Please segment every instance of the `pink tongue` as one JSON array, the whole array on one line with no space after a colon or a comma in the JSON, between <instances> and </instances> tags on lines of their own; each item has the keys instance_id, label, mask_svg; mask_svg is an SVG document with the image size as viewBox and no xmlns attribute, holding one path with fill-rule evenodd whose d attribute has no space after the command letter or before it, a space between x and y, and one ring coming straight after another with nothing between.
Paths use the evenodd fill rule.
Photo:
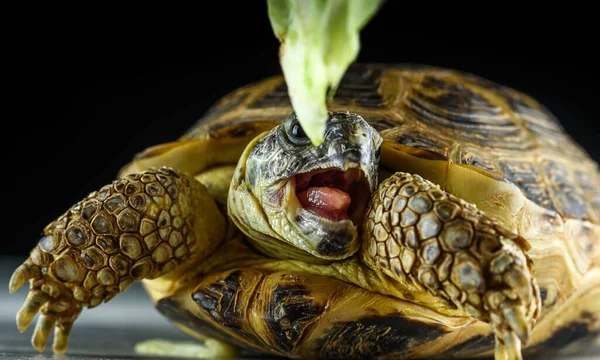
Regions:
<instances>
[{"instance_id":1,"label":"pink tongue","mask_svg":"<svg viewBox=\"0 0 600 360\"><path fill-rule=\"evenodd\" d=\"M319 215L334 221L342 220L347 218L347 214L346 212L350 204L351 200L350 196L345 192L336 188L324 187L312 187L298 194L298 198L303 207L312 211Z\"/></svg>"}]
</instances>

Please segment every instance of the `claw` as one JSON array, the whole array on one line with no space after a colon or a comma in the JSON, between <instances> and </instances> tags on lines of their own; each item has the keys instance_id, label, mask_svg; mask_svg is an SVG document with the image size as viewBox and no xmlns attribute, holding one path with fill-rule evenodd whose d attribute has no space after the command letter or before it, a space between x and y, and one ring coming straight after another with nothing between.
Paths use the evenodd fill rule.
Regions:
<instances>
[{"instance_id":1,"label":"claw","mask_svg":"<svg viewBox=\"0 0 600 360\"><path fill-rule=\"evenodd\" d=\"M495 345L494 360L505 360L509 359L507 357L506 348L503 343L502 343L498 337L496 337L495 341Z\"/></svg>"},{"instance_id":2,"label":"claw","mask_svg":"<svg viewBox=\"0 0 600 360\"><path fill-rule=\"evenodd\" d=\"M10 280L9 285L9 292L12 294L20 288L29 280L33 278L37 277L41 275L41 270L39 266L32 264L26 262L18 267L13 273Z\"/></svg>"},{"instance_id":3,"label":"claw","mask_svg":"<svg viewBox=\"0 0 600 360\"><path fill-rule=\"evenodd\" d=\"M69 336L73 323L61 323L63 324L58 324L55 328L54 340L53 347L53 351L58 354L62 354L66 351L68 344L68 340Z\"/></svg>"},{"instance_id":4,"label":"claw","mask_svg":"<svg viewBox=\"0 0 600 360\"><path fill-rule=\"evenodd\" d=\"M496 337L496 343L495 360L522 360L521 346L521 342L514 332L510 331L506 331L502 336L502 338Z\"/></svg>"},{"instance_id":5,"label":"claw","mask_svg":"<svg viewBox=\"0 0 600 360\"><path fill-rule=\"evenodd\" d=\"M506 284L512 289L517 292L520 298L527 304L531 303L533 298L533 294L532 287L528 278L523 272L523 269L513 268L512 270L505 273L503 277Z\"/></svg>"},{"instance_id":6,"label":"claw","mask_svg":"<svg viewBox=\"0 0 600 360\"><path fill-rule=\"evenodd\" d=\"M28 295L23 305L17 314L16 318L17 326L18 330L22 333L26 331L35 316L43 305L49 300L49 296L43 292L39 290L31 290Z\"/></svg>"},{"instance_id":7,"label":"claw","mask_svg":"<svg viewBox=\"0 0 600 360\"><path fill-rule=\"evenodd\" d=\"M521 342L515 333L511 331L506 333L504 337L504 343L506 347L507 351L508 358L512 360L521 360L522 358L521 346Z\"/></svg>"},{"instance_id":8,"label":"claw","mask_svg":"<svg viewBox=\"0 0 600 360\"><path fill-rule=\"evenodd\" d=\"M32 340L32 344L39 352L43 351L46 345L49 336L56 322L55 316L51 315L41 315L38 319L33 335Z\"/></svg>"},{"instance_id":9,"label":"claw","mask_svg":"<svg viewBox=\"0 0 600 360\"><path fill-rule=\"evenodd\" d=\"M504 309L503 314L506 321L509 327L514 331L521 341L526 342L529 335L527 320L526 319L521 308L514 307L511 307Z\"/></svg>"}]
</instances>

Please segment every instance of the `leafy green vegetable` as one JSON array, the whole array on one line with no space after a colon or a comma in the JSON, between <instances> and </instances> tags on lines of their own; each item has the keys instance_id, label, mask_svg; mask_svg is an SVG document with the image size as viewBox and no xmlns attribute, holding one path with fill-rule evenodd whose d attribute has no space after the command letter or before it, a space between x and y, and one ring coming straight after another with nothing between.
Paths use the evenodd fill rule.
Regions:
<instances>
[{"instance_id":1,"label":"leafy green vegetable","mask_svg":"<svg viewBox=\"0 0 600 360\"><path fill-rule=\"evenodd\" d=\"M151 339L136 344L134 351L138 354L143 355L166 357L175 357L180 358L182 357L198 359L231 358L239 356L239 351L232 346L223 342L212 339L208 339L203 343L188 341L183 342L179 341L172 341L164 339Z\"/></svg>"},{"instance_id":2,"label":"leafy green vegetable","mask_svg":"<svg viewBox=\"0 0 600 360\"><path fill-rule=\"evenodd\" d=\"M384 0L267 0L269 18L275 35L281 42L280 61L291 101L299 121L314 146L322 144L327 118L327 97L332 98L346 70L356 58L360 49L359 33L379 8Z\"/></svg>"}]
</instances>

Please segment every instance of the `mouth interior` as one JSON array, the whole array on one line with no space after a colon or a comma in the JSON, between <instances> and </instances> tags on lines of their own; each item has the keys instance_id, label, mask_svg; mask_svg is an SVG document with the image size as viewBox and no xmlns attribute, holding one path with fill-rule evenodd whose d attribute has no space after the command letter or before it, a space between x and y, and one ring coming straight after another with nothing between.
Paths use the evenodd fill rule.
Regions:
<instances>
[{"instance_id":1,"label":"mouth interior","mask_svg":"<svg viewBox=\"0 0 600 360\"><path fill-rule=\"evenodd\" d=\"M296 195L303 208L331 221L341 221L349 219L356 225L360 224L368 203L370 196L370 189L363 171L356 168L352 168L345 171L338 169L322 169L314 170L310 172L296 175Z\"/></svg>"}]
</instances>

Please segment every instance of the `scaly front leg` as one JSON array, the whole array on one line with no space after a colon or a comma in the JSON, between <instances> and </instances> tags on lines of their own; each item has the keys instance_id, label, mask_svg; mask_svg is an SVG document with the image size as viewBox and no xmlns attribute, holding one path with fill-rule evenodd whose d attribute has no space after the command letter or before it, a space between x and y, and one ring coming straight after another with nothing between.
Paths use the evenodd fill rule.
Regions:
<instances>
[{"instance_id":1,"label":"scaly front leg","mask_svg":"<svg viewBox=\"0 0 600 360\"><path fill-rule=\"evenodd\" d=\"M525 253L529 246L527 241L508 231L474 206L443 191L436 185L416 175L397 173L384 181L373 195L365 229L362 256L369 265L402 282L408 282L415 286L447 300L450 306L455 306L478 319L490 323L496 336L496 359L521 359L521 344L526 342L541 309L540 293L532 273L532 263Z\"/></svg>"},{"instance_id":2,"label":"scaly front leg","mask_svg":"<svg viewBox=\"0 0 600 360\"><path fill-rule=\"evenodd\" d=\"M119 293L125 291L134 281L160 277L211 253L221 241L225 232L225 221L212 198L201 184L189 176L165 167L127 176L91 194L45 228L43 236L26 261L16 269L10 281L10 293L14 292L29 280L32 286L23 306L17 314L17 327L22 333L26 330L37 313L42 310L32 337L33 347L42 352L53 327L55 331L53 349L57 354L66 351L69 333L74 322L84 307L92 308L110 300Z\"/></svg>"}]
</instances>

